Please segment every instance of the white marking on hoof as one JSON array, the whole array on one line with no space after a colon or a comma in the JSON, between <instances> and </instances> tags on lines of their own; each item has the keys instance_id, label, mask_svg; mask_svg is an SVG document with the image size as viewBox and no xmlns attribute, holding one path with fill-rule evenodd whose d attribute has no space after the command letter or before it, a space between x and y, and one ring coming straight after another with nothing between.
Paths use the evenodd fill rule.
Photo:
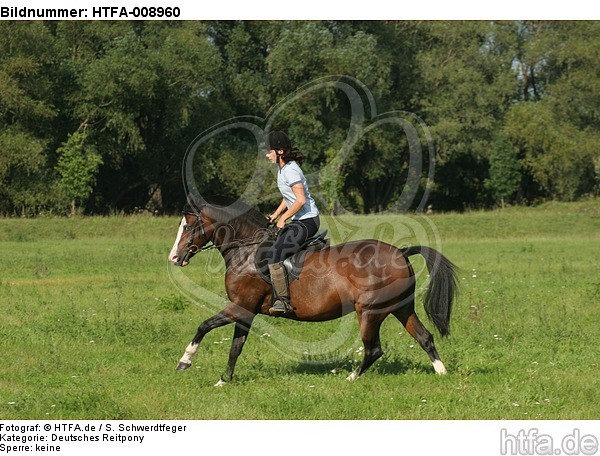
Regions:
<instances>
[{"instance_id":1,"label":"white marking on hoof","mask_svg":"<svg viewBox=\"0 0 600 456\"><path fill-rule=\"evenodd\" d=\"M446 369L442 361L438 359L439 360L435 360L432 362L435 372L439 375L443 375L447 373Z\"/></svg>"},{"instance_id":2,"label":"white marking on hoof","mask_svg":"<svg viewBox=\"0 0 600 456\"><path fill-rule=\"evenodd\" d=\"M354 381L359 378L357 371L353 371L346 379L346 380L351 382Z\"/></svg>"},{"instance_id":3,"label":"white marking on hoof","mask_svg":"<svg viewBox=\"0 0 600 456\"><path fill-rule=\"evenodd\" d=\"M218 387L224 387L222 386L226 385L226 383L223 379L221 379L213 386Z\"/></svg>"},{"instance_id":4,"label":"white marking on hoof","mask_svg":"<svg viewBox=\"0 0 600 456\"><path fill-rule=\"evenodd\" d=\"M180 360L179 364L184 364L191 365L191 359L195 354L198 348L198 344L196 344L190 343L187 347L184 354Z\"/></svg>"}]
</instances>

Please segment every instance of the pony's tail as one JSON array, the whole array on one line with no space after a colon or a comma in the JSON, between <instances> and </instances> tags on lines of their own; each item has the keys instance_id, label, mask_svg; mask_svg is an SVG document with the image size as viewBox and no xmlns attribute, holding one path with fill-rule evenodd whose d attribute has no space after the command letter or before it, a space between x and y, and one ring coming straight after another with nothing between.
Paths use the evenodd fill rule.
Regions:
<instances>
[{"instance_id":1,"label":"pony's tail","mask_svg":"<svg viewBox=\"0 0 600 456\"><path fill-rule=\"evenodd\" d=\"M442 337L447 337L450 333L450 320L453 302L457 294L458 288L458 282L456 272L456 266L442 254L436 250L432 248L424 246L413 246L402 250L405 257L420 253L424 258L430 274L430 283L428 288L424 297L424 307L428 317L438 330Z\"/></svg>"}]
</instances>

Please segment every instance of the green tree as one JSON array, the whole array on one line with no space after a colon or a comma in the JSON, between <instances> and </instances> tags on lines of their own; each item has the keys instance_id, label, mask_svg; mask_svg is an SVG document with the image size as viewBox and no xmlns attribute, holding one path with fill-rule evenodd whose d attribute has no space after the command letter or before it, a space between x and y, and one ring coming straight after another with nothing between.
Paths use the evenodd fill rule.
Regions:
<instances>
[{"instance_id":1,"label":"green tree","mask_svg":"<svg viewBox=\"0 0 600 456\"><path fill-rule=\"evenodd\" d=\"M26 214L49 209L55 204L54 197L55 193L49 190L52 186L46 159L53 132L52 125L57 112L50 98L52 82L47 70L52 61L54 54L53 39L42 23L12 22L2 21L0 25L0 213L11 214L17 213Z\"/></svg>"},{"instance_id":2,"label":"green tree","mask_svg":"<svg viewBox=\"0 0 600 456\"><path fill-rule=\"evenodd\" d=\"M181 199L181 164L186 148L196 135L221 119L217 117L219 110L213 103L220 67L220 60L213 45L208 39L205 24L197 22L178 23L132 23L125 29L114 27L108 37L101 37L92 50L78 53L87 63L83 66L75 62L76 100L73 106L74 126L87 124L88 142L101 152L104 165L100 171L98 185L91 204L99 209L145 207L153 209L168 205L169 193ZM81 31L82 36L98 34L93 24L88 24L89 30ZM89 40L83 40L84 49Z\"/></svg>"},{"instance_id":3,"label":"green tree","mask_svg":"<svg viewBox=\"0 0 600 456\"><path fill-rule=\"evenodd\" d=\"M505 130L511 141L518 149L523 156L523 163L525 167L542 190L538 197L546 196L561 200L572 200L592 190L594 166L594 157L598 156L599 141L597 135L579 130L569 122L560 118L560 114L553 110L551 104L541 101L536 103L532 102L515 105L507 115Z\"/></svg>"},{"instance_id":4,"label":"green tree","mask_svg":"<svg viewBox=\"0 0 600 456\"><path fill-rule=\"evenodd\" d=\"M514 31L511 24L484 22L431 22L424 25L424 46L417 58L422 83L418 91L419 104L418 111L429 127L433 136L436 153L435 185L432 196L433 206L438 209L454 209L487 204L484 182L488 174L489 156L493 142L501 129L505 113L517 96L516 75L513 65L513 49Z\"/></svg>"},{"instance_id":5,"label":"green tree","mask_svg":"<svg viewBox=\"0 0 600 456\"><path fill-rule=\"evenodd\" d=\"M419 176L410 175L407 137L393 122L372 130L368 124L399 111L417 114L430 129L436 150L435 181L430 200L436 210L484 207L503 201L534 201L545 198L571 200L600 191L600 23L591 21L471 21L467 22L347 21L79 22L8 22L0 22L0 214L35 214L45 211L66 212L73 199L86 213L131 209L135 206L171 211L179 208L182 197L181 161L189 144L204 131L225 120L248 115L275 119L272 128L285 129L308 158L303 166L323 207L369 212L391 209L408 182L415 186ZM240 131L206 144L196 155L200 191L234 195L252 186L252 196L276 191L263 182L253 183L253 169L263 173L262 165L251 166L256 158L254 139ZM363 126L350 125L351 104L339 86L353 83L366 107ZM77 168L83 174L81 193L68 181ZM418 191L424 192L427 163L423 163Z\"/></svg>"},{"instance_id":6,"label":"green tree","mask_svg":"<svg viewBox=\"0 0 600 456\"><path fill-rule=\"evenodd\" d=\"M572 200L598 189L599 178L595 164L600 161L600 132L598 128L600 121L600 25L593 22L543 22L535 24L535 33L531 33L527 43L532 55L537 55L532 76L538 82L534 97L524 97L523 102L512 105L506 117L504 129L511 141L520 150L525 167L540 190L537 196L566 200Z\"/></svg>"},{"instance_id":7,"label":"green tree","mask_svg":"<svg viewBox=\"0 0 600 456\"><path fill-rule=\"evenodd\" d=\"M503 136L497 140L493 144L492 152L490 156L490 168L489 172L490 176L485 182L486 188L491 191L495 199L500 202L501 207L504 207L506 202L510 202L511 199L519 189L521 178L521 165L513 148L507 137Z\"/></svg>"},{"instance_id":8,"label":"green tree","mask_svg":"<svg viewBox=\"0 0 600 456\"><path fill-rule=\"evenodd\" d=\"M102 163L102 159L93 147L85 144L87 136L84 132L76 132L69 135L67 141L57 150L58 156L57 170L60 176L60 187L71 201L71 214L75 216L77 204L81 205L89 196L93 190L97 174L99 167Z\"/></svg>"}]
</instances>

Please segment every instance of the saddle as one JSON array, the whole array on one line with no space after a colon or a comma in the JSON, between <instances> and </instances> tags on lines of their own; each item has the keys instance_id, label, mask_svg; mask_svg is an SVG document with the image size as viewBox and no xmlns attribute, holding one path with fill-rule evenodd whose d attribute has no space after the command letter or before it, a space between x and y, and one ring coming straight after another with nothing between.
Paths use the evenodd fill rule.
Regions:
<instances>
[{"instance_id":1,"label":"saddle","mask_svg":"<svg viewBox=\"0 0 600 456\"><path fill-rule=\"evenodd\" d=\"M329 246L330 240L324 238L327 234L328 230L323 230L311 238L307 239L301 246L299 251L291 256L283 260L283 266L286 270L288 278L290 282L299 279L304 263L305 257L308 252L321 250ZM271 284L267 260L268 262L267 254L276 239L269 237L259 245L255 259L255 265L258 272L262 279Z\"/></svg>"}]
</instances>

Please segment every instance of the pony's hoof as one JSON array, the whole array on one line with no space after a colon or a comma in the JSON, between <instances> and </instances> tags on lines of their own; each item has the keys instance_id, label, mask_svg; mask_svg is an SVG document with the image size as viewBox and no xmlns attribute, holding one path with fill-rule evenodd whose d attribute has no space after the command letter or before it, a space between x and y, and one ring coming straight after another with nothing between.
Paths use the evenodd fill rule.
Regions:
<instances>
[{"instance_id":1,"label":"pony's hoof","mask_svg":"<svg viewBox=\"0 0 600 456\"><path fill-rule=\"evenodd\" d=\"M188 369L191 365L192 363L179 362L179 363L176 369L178 371L180 371Z\"/></svg>"},{"instance_id":2,"label":"pony's hoof","mask_svg":"<svg viewBox=\"0 0 600 456\"><path fill-rule=\"evenodd\" d=\"M433 366L436 373L436 374L440 375L444 375L447 374L447 371L443 363L439 360L435 360L434 362L433 360Z\"/></svg>"},{"instance_id":3,"label":"pony's hoof","mask_svg":"<svg viewBox=\"0 0 600 456\"><path fill-rule=\"evenodd\" d=\"M222 379L221 379L213 386L218 387L222 387L226 385L226 382Z\"/></svg>"},{"instance_id":4,"label":"pony's hoof","mask_svg":"<svg viewBox=\"0 0 600 456\"><path fill-rule=\"evenodd\" d=\"M359 377L358 373L355 371L354 370L346 379L347 381L352 382L358 379Z\"/></svg>"}]
</instances>

